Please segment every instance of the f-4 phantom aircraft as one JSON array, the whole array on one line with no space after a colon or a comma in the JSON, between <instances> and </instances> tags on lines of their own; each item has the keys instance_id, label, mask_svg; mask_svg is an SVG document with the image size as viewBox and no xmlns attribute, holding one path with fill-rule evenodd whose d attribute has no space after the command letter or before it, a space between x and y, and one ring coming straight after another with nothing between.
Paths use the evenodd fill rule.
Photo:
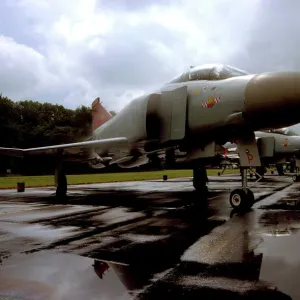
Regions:
<instances>
[{"instance_id":1,"label":"f-4 phantom aircraft","mask_svg":"<svg viewBox=\"0 0 300 300\"><path fill-rule=\"evenodd\" d=\"M294 181L300 181L300 175L298 171L300 167L300 136L294 135L288 135L284 132L289 129L281 129L279 130L259 131L255 132L256 139L262 166L256 168L256 172L259 176L263 176L265 172L265 167L271 164L275 164L277 168L279 175L283 175L282 164L290 163L294 163L297 171L297 174L292 177ZM226 155L229 161L231 160L235 161L239 157L237 149L237 145L229 142L224 145L224 147L226 150L227 155Z\"/></svg>"},{"instance_id":2,"label":"f-4 phantom aircraft","mask_svg":"<svg viewBox=\"0 0 300 300\"><path fill-rule=\"evenodd\" d=\"M234 141L237 145L240 158L240 165L242 169L242 188L233 190L230 195L230 202L232 207L239 208L251 207L254 202L254 196L252 192L247 186L247 167L261 167L261 162L254 132L259 130L276 129L300 123L300 72L273 72L258 74L251 74L231 66L219 64L207 64L190 68L152 93L135 98L113 118L94 130L90 139L81 142L28 149L22 149L0 148L1 154L24 156L28 155L51 154L57 157L56 177L57 187L56 193L58 197L65 197L67 189L67 184L62 165L63 161L70 160L87 161L96 168L100 168L114 164L124 168L130 168L156 160L163 152L169 164L177 162L176 155L180 155L180 160L189 163L193 171L193 186L201 193L207 193L207 179L205 166L216 154L225 143Z\"/></svg>"}]
</instances>

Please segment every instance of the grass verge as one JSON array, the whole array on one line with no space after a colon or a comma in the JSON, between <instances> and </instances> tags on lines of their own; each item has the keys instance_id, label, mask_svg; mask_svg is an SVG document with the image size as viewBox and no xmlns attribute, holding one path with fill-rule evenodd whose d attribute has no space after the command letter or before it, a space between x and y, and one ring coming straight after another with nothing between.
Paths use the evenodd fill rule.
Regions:
<instances>
[{"instance_id":1,"label":"grass verge","mask_svg":"<svg viewBox=\"0 0 300 300\"><path fill-rule=\"evenodd\" d=\"M163 175L167 175L168 178L191 177L192 175L192 170L167 170L163 171L139 172L118 173L94 174L71 175L67 175L68 184L71 185L81 184L100 183L114 182L133 181L148 180L161 179ZM16 188L18 182L24 182L26 187L33 187L54 186L54 175L47 175L45 176L12 176L0 177L0 189L12 188ZM217 169L207 169L208 176L218 175L216 174L221 171ZM227 170L224 174L237 173L240 171L237 169L235 170Z\"/></svg>"}]
</instances>

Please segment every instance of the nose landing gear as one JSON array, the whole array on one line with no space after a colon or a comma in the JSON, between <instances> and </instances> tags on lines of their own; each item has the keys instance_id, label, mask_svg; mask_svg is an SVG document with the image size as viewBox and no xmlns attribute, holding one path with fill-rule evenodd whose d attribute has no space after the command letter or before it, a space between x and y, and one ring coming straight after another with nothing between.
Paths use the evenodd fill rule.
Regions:
<instances>
[{"instance_id":1,"label":"nose landing gear","mask_svg":"<svg viewBox=\"0 0 300 300\"><path fill-rule=\"evenodd\" d=\"M240 134L241 138L237 140L237 146L240 159L240 165L242 180L242 188L235 189L231 192L229 200L232 207L236 209L250 209L253 205L255 201L254 195L252 191L247 187L247 170L253 168L251 167L256 167L257 170L264 170L264 169L261 163L256 141L254 132L245 131L244 134Z\"/></svg>"},{"instance_id":2,"label":"nose landing gear","mask_svg":"<svg viewBox=\"0 0 300 300\"><path fill-rule=\"evenodd\" d=\"M230 200L230 204L233 208L240 209L247 209L252 207L255 201L254 195L252 191L248 188L247 187L247 168L241 168L242 180L242 188L235 189L231 192L229 202Z\"/></svg>"}]
</instances>

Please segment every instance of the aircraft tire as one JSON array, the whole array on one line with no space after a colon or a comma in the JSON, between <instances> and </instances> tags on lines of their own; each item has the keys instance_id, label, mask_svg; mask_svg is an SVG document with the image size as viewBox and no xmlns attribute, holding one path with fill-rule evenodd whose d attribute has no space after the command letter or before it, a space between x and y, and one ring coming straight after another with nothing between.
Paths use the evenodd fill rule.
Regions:
<instances>
[{"instance_id":1,"label":"aircraft tire","mask_svg":"<svg viewBox=\"0 0 300 300\"><path fill-rule=\"evenodd\" d=\"M252 207L255 202L255 198L253 192L249 189L247 189L248 203L247 207L250 208Z\"/></svg>"},{"instance_id":2,"label":"aircraft tire","mask_svg":"<svg viewBox=\"0 0 300 300\"><path fill-rule=\"evenodd\" d=\"M298 175L293 175L292 179L293 179L294 182L299 182L300 180L300 176Z\"/></svg>"},{"instance_id":3,"label":"aircraft tire","mask_svg":"<svg viewBox=\"0 0 300 300\"><path fill-rule=\"evenodd\" d=\"M254 196L253 192L249 189L244 190L242 189L236 189L232 191L230 195L230 205L235 209L245 209L250 208L253 206L254 202Z\"/></svg>"}]
</instances>

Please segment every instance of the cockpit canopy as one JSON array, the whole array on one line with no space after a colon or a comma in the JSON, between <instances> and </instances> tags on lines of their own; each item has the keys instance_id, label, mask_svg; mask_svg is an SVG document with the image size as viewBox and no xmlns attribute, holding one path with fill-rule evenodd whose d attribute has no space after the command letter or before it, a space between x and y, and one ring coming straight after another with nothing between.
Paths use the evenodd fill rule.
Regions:
<instances>
[{"instance_id":1,"label":"cockpit canopy","mask_svg":"<svg viewBox=\"0 0 300 300\"><path fill-rule=\"evenodd\" d=\"M249 73L247 72L231 66L222 64L203 64L205 65L195 66L191 66L189 70L178 76L169 82L170 83L176 83L189 81L200 80L218 80L225 79L238 76L248 75Z\"/></svg>"}]
</instances>

